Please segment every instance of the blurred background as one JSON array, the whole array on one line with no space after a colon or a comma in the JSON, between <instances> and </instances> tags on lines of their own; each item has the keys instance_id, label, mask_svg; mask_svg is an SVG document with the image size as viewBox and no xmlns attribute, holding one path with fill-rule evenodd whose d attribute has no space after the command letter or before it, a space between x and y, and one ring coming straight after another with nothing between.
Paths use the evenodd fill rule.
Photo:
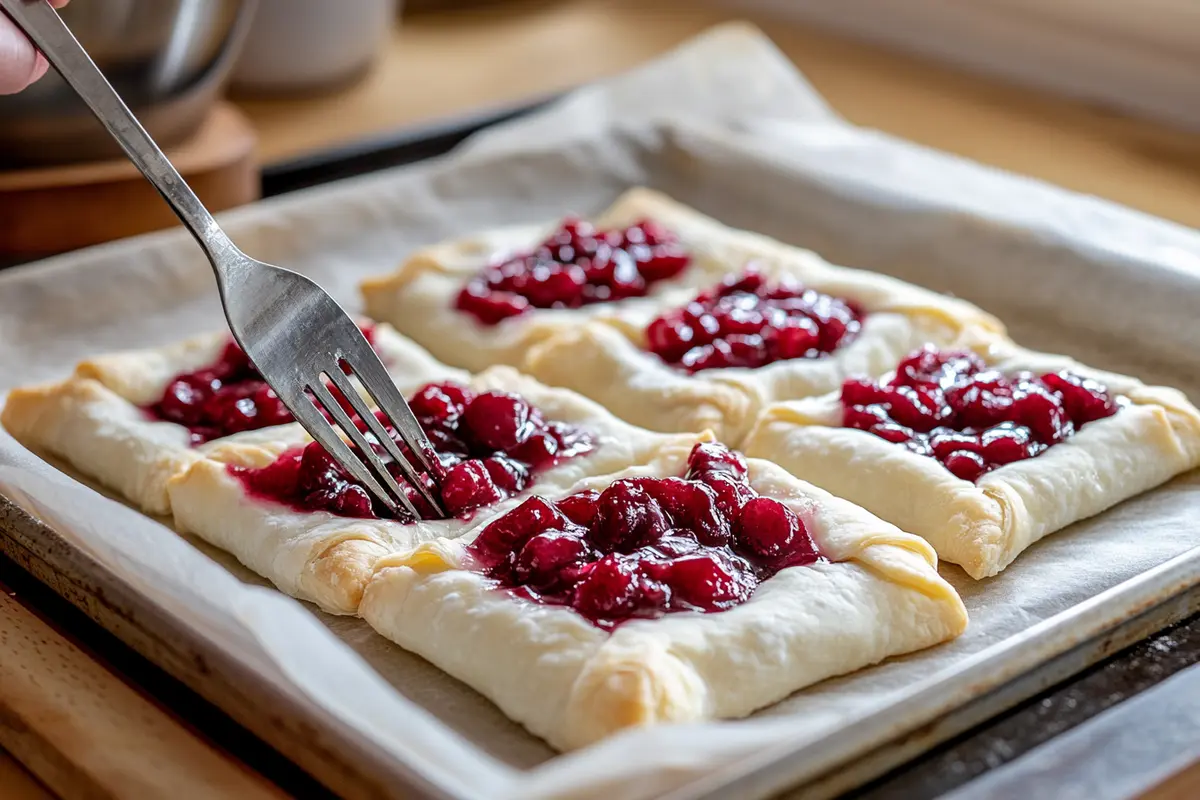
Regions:
<instances>
[{"instance_id":1,"label":"blurred background","mask_svg":"<svg viewBox=\"0 0 1200 800\"><path fill-rule=\"evenodd\" d=\"M944 150L1123 202L1190 225L1200 224L1200 205L1195 200L1200 162L1200 7L1194 0L974 0L436 0L75 0L61 14L209 205L220 210L336 177L436 153L484 123L513 114L575 86L636 66L720 22L744 18L762 27L846 119ZM0 261L23 260L174 224L171 217L53 72L30 90L0 103Z\"/></svg>"}]
</instances>

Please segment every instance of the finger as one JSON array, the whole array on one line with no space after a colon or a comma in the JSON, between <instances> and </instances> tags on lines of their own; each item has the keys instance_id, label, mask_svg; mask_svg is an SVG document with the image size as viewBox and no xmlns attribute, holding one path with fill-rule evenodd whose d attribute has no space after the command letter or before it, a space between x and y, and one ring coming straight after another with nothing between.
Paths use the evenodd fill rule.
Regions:
<instances>
[{"instance_id":1,"label":"finger","mask_svg":"<svg viewBox=\"0 0 1200 800\"><path fill-rule=\"evenodd\" d=\"M35 64L32 77L30 83L37 82L48 70L49 66L49 62L42 53L35 50Z\"/></svg>"},{"instance_id":2,"label":"finger","mask_svg":"<svg viewBox=\"0 0 1200 800\"><path fill-rule=\"evenodd\" d=\"M30 42L7 16L0 14L0 94L10 94L20 91L46 71L46 63Z\"/></svg>"}]
</instances>

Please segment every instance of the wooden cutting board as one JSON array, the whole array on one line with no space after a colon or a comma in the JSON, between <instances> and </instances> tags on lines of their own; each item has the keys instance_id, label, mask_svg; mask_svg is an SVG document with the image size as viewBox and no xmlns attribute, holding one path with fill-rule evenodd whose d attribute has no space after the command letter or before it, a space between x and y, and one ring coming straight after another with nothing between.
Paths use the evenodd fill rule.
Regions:
<instances>
[{"instance_id":1,"label":"wooden cutting board","mask_svg":"<svg viewBox=\"0 0 1200 800\"><path fill-rule=\"evenodd\" d=\"M38 776L48 788L61 797L168 797L183 792L188 798L248 798L252 800L284 797L279 789L180 725L177 719L128 686L91 656L44 624L0 586L0 726L0 745ZM0 769L0 797L22 787L8 782ZM38 798L34 783L27 782L25 797Z\"/></svg>"},{"instance_id":2,"label":"wooden cutting board","mask_svg":"<svg viewBox=\"0 0 1200 800\"><path fill-rule=\"evenodd\" d=\"M120 160L0 172L0 264L34 259L120 238L172 226L178 221L164 201L129 161ZM257 200L260 188L254 129L241 112L230 104L218 104L192 138L166 153L207 207L214 212Z\"/></svg>"}]
</instances>

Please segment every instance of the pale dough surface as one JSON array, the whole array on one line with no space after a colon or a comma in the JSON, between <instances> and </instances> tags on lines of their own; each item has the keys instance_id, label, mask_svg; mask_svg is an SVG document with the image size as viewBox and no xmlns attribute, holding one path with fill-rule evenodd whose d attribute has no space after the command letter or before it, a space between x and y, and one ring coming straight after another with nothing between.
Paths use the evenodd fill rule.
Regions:
<instances>
[{"instance_id":1,"label":"pale dough surface","mask_svg":"<svg viewBox=\"0 0 1200 800\"><path fill-rule=\"evenodd\" d=\"M770 279L790 279L831 296L855 300L867 314L861 332L851 343L822 358L779 361L757 369L714 369L689 375L669 365L646 349L645 329L655 316L681 304L678 298L659 298L655 305L626 306L612 305L581 324L560 326L529 349L522 369L548 383L569 387L600 402L630 422L655 430L672 431L714 429L726 443L737 446L764 404L825 393L853 374L877 374L895 366L908 352L928 342L945 346L988 343L1004 336L1003 324L974 306L886 276L829 264L810 252L732 229L663 198L659 204L673 206L668 218L689 217L694 235L708 241L751 238L759 251L751 258Z\"/></svg>"},{"instance_id":2,"label":"pale dough surface","mask_svg":"<svg viewBox=\"0 0 1200 800\"><path fill-rule=\"evenodd\" d=\"M732 229L659 193L639 187L626 193L596 221L600 227L626 225L642 218L651 218L677 233L695 261L680 277L657 284L648 297L567 310L535 310L488 327L452 307L462 285L488 262L532 246L554 228L552 224L499 229L417 252L395 274L362 284L368 314L392 323L446 362L477 370L494 363L513 364L547 383L571 388L602 403L617 415L644 428L668 432L713 430L725 441L735 446L765 402L829 392L848 374L881 372L891 367L907 352L926 342L949 344L1004 335L1002 323L971 305L880 275L828 264L813 253L751 232ZM695 294L753 262L772 278L790 277L827 294L857 300L870 315L858 340L825 359L781 361L758 370L711 370L690 377L645 351L644 327L655 317L692 299Z\"/></svg>"},{"instance_id":3,"label":"pale dough surface","mask_svg":"<svg viewBox=\"0 0 1200 800\"><path fill-rule=\"evenodd\" d=\"M763 461L751 460L751 481L759 493L780 499L799 513L830 563L786 569L764 582L747 603L719 614L675 613L656 620L634 620L607 634L567 607L534 604L492 587L486 578L463 567L465 548L481 526L459 539L433 541L379 560L359 612L377 631L483 693L511 717L560 750L580 748L630 727L742 717L818 681L953 638L967 626L966 610L953 588L936 573L936 555L925 542ZM686 451L666 451L647 466L602 479L585 480L577 488L602 488L617 477L683 474Z\"/></svg>"},{"instance_id":4,"label":"pale dough surface","mask_svg":"<svg viewBox=\"0 0 1200 800\"><path fill-rule=\"evenodd\" d=\"M177 530L198 536L225 550L290 595L307 600L332 613L354 614L375 561L382 556L430 540L461 536L494 510L510 508L532 493L555 497L583 478L612 473L650 460L663 450L686 454L700 437L693 435L662 435L639 429L620 421L594 403L568 390L546 387L508 367L493 367L466 382L477 390L502 390L518 393L541 411L546 419L578 424L596 435L596 449L542 472L527 490L465 520L456 519L403 524L395 521L350 519L323 512L301 512L248 496L241 482L227 472L226 464L262 468L284 451L312 441L298 424L272 428L273 438L261 437L253 442L231 442L214 449L183 473L169 481L168 488Z\"/></svg>"},{"instance_id":5,"label":"pale dough surface","mask_svg":"<svg viewBox=\"0 0 1200 800\"><path fill-rule=\"evenodd\" d=\"M714 369L689 375L672 367L644 348L643 329L599 320L561 331L530 349L524 370L546 382L571 388L604 404L618 416L648 429L668 432L712 429L730 446L738 446L759 412L771 402L827 392L852 374L875 374L890 367L926 341L949 343L962 340L948 328L937 329L917 325L904 315L884 312L867 317L861 336L826 358L780 361L758 369Z\"/></svg>"},{"instance_id":6,"label":"pale dough surface","mask_svg":"<svg viewBox=\"0 0 1200 800\"><path fill-rule=\"evenodd\" d=\"M160 348L120 352L81 362L70 377L61 382L11 391L0 415L0 423L24 446L59 457L83 474L112 489L147 513L165 515L171 511L166 483L215 448L229 441L252 442L277 438L266 428L216 440L193 449L186 427L152 419L143 413L142 407L157 402L174 376L214 363L229 340L227 332L206 334ZM464 380L467 373L441 364L412 342L382 323L375 328L375 347L401 390L408 391L435 380Z\"/></svg>"},{"instance_id":7,"label":"pale dough surface","mask_svg":"<svg viewBox=\"0 0 1200 800\"><path fill-rule=\"evenodd\" d=\"M1034 542L1074 522L1090 517L1200 465L1200 413L1175 389L1146 385L1131 377L1094 370L1065 357L1037 353L1009 344L997 344L982 352L989 364L1008 375L1027 370L1040 374L1067 369L1097 379L1129 402L1116 415L1084 425L1075 435L1038 456L997 468L973 483L955 477L933 458L920 456L869 433L840 427L843 412L837 393L773 405L765 410L744 443L747 454L775 461L798 477L812 482L931 542L943 560L961 565L974 579L997 575Z\"/></svg>"},{"instance_id":8,"label":"pale dough surface","mask_svg":"<svg viewBox=\"0 0 1200 800\"><path fill-rule=\"evenodd\" d=\"M364 281L361 287L367 315L391 324L446 363L477 372L496 363L521 367L527 349L550 333L616 307L641 310L651 318L661 302L681 302L727 273L731 264L741 266L753 258L757 249L776 245L770 240L739 234L712 239L698 215L652 190L636 188L625 193L592 222L600 229L625 227L647 217L663 224L677 234L694 259L691 265L676 278L654 284L646 297L567 310L539 309L487 326L453 307L456 297L466 282L490 263L536 246L558 226L560 220L488 230L457 241L439 244L413 253L393 274Z\"/></svg>"}]
</instances>

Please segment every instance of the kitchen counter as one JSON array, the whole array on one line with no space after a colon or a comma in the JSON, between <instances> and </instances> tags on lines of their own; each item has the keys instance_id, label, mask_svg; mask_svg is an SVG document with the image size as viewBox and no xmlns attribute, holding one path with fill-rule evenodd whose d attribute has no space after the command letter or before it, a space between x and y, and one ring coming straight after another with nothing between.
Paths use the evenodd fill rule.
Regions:
<instances>
[{"instance_id":1,"label":"kitchen counter","mask_svg":"<svg viewBox=\"0 0 1200 800\"><path fill-rule=\"evenodd\" d=\"M145 665L74 612L6 563L0 563L0 581L16 588L0 593L0 735L17 757L60 794L79 794L82 787L116 796L143 796L156 779L175 784L187 796L220 795L236 785L238 796L274 795L275 789L258 771L298 795L312 787L263 747L244 740L223 716L158 674L148 680ZM258 130L260 158L268 164L392 131L398 128L545 95L633 66L734 15L698 3L617 0L575 0L568 2L497 3L476 11L430 13L405 19L371 74L336 93L284 99L237 99ZM1200 226L1200 137L1117 116L1100 109L958 73L945 68L799 28L757 20L838 111L852 121L990 164L1105 197L1188 225ZM0 782L6 797L43 798L53 794L0 750ZM1200 781L1200 765L1192 765L1144 796L1159 799L1194 796ZM1200 644L1174 655L1180 670L1200 658ZM1096 679L1090 693L1123 697L1110 681ZM205 774L206 793L189 793L186 776ZM145 749L154 741L153 760Z\"/></svg>"},{"instance_id":2,"label":"kitchen counter","mask_svg":"<svg viewBox=\"0 0 1200 800\"><path fill-rule=\"evenodd\" d=\"M680 0L533 0L494 3L476 11L422 15L404 19L373 72L358 84L330 96L282 100L243 100L238 103L260 131L260 157L268 163L481 107L497 107L568 88L642 63L713 25L738 16L700 2ZM1118 116L1101 109L958 73L940 66L792 26L749 17L761 25L838 112L853 122L985 163L1120 202L1159 216L1200 228L1200 136Z\"/></svg>"}]
</instances>

